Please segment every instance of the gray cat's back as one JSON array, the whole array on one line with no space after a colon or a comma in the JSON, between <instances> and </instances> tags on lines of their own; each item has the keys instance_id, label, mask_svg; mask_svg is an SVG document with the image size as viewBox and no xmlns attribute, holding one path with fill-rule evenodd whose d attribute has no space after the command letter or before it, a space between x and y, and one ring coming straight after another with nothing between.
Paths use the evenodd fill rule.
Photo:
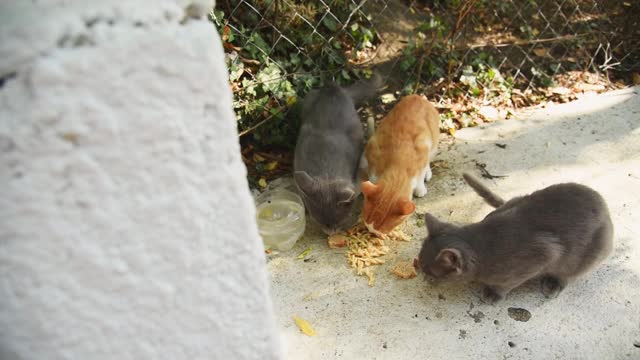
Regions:
<instances>
[{"instance_id":1,"label":"gray cat's back","mask_svg":"<svg viewBox=\"0 0 640 360\"><path fill-rule=\"evenodd\" d=\"M294 164L296 171L304 170L313 176L339 177L351 179L355 173L363 146L364 131L355 107L354 101L346 91L336 84L329 84L328 86L316 90L306 98L303 107L304 117L295 151Z\"/></svg>"},{"instance_id":2,"label":"gray cat's back","mask_svg":"<svg viewBox=\"0 0 640 360\"><path fill-rule=\"evenodd\" d=\"M520 241L524 247L521 252L525 256L530 256L532 251L541 251L546 248L559 253L552 256L559 261L549 271L566 273L574 276L586 271L609 254L613 245L613 227L606 202L598 192L584 185L573 183L564 183L550 186L514 200L514 204L505 203L507 209L497 208L494 216L488 216L483 221L491 228L505 229L504 223L509 222L512 226L505 228L514 232L511 236L525 237L530 243Z\"/></svg>"}]
</instances>

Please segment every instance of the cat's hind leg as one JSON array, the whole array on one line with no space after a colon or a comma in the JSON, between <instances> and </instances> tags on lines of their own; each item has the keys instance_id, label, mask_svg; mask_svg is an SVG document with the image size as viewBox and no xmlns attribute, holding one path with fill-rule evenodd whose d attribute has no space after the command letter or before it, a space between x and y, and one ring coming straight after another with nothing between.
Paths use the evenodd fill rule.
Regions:
<instances>
[{"instance_id":1,"label":"cat's hind leg","mask_svg":"<svg viewBox=\"0 0 640 360\"><path fill-rule=\"evenodd\" d=\"M427 162L427 164L425 170L425 176L424 178L425 182L429 182L432 177L432 171L430 166L430 162Z\"/></svg>"},{"instance_id":2,"label":"cat's hind leg","mask_svg":"<svg viewBox=\"0 0 640 360\"><path fill-rule=\"evenodd\" d=\"M413 194L417 197L424 197L427 193L427 188L425 182L427 179L427 175L432 173L431 172L429 164L427 164L425 168L421 170L420 174L414 179L414 183Z\"/></svg>"}]
</instances>

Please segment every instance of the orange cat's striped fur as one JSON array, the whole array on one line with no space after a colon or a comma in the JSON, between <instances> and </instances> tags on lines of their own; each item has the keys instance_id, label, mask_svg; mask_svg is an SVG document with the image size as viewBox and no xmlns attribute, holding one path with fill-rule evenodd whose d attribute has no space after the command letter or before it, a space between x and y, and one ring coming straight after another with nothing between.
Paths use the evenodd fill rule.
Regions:
<instances>
[{"instance_id":1,"label":"orange cat's striped fur","mask_svg":"<svg viewBox=\"0 0 640 360\"><path fill-rule=\"evenodd\" d=\"M437 110L426 98L416 95L410 95L401 99L381 122L378 128L368 142L364 154L363 165L367 167L370 181L363 182L361 188L365 197L362 218L368 229L375 233L387 233L397 226L416 209L411 196L423 197L427 191L425 182L431 178L430 161L437 151L439 131L439 118Z\"/></svg>"}]
</instances>

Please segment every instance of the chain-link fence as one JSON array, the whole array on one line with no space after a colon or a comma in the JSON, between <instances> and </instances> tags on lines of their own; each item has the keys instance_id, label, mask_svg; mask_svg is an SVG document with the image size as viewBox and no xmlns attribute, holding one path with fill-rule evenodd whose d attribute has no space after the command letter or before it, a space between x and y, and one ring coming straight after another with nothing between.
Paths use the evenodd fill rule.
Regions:
<instances>
[{"instance_id":1,"label":"chain-link fence","mask_svg":"<svg viewBox=\"0 0 640 360\"><path fill-rule=\"evenodd\" d=\"M600 90L630 79L640 68L640 2L585 0L428 0L424 1L384 0L220 0L210 16L217 25L223 39L241 135L251 135L253 144L293 147L298 124L297 102L309 89L329 80L345 83L369 76L373 68L385 76L388 87L380 107L405 93L424 93L441 108L444 129L450 129L507 116L510 109L534 104L550 99L567 100L581 91Z\"/></svg>"}]
</instances>

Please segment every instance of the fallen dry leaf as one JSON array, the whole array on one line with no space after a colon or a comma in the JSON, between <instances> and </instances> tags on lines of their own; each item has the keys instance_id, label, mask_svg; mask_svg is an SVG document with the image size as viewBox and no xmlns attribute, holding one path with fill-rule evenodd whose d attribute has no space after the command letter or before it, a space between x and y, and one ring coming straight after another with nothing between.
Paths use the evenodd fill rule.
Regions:
<instances>
[{"instance_id":1,"label":"fallen dry leaf","mask_svg":"<svg viewBox=\"0 0 640 360\"><path fill-rule=\"evenodd\" d=\"M309 247L301 253L296 257L296 259L301 260L305 258L305 257L309 255L312 250L312 247Z\"/></svg>"},{"instance_id":2,"label":"fallen dry leaf","mask_svg":"<svg viewBox=\"0 0 640 360\"><path fill-rule=\"evenodd\" d=\"M266 179L263 177L261 177L258 182L258 185L263 188L265 188L267 185Z\"/></svg>"},{"instance_id":3,"label":"fallen dry leaf","mask_svg":"<svg viewBox=\"0 0 640 360\"><path fill-rule=\"evenodd\" d=\"M296 324L300 330L300 331L309 336L316 336L316 332L314 330L311 326L309 322L297 316L294 316L293 319Z\"/></svg>"},{"instance_id":4,"label":"fallen dry leaf","mask_svg":"<svg viewBox=\"0 0 640 360\"><path fill-rule=\"evenodd\" d=\"M551 88L551 92L554 94L561 95L566 95L571 93L571 90L565 87L559 86L560 87L555 87Z\"/></svg>"},{"instance_id":5,"label":"fallen dry leaf","mask_svg":"<svg viewBox=\"0 0 640 360\"><path fill-rule=\"evenodd\" d=\"M222 34L222 40L226 42L229 38L229 35L231 30L229 26L224 26Z\"/></svg>"},{"instance_id":6,"label":"fallen dry leaf","mask_svg":"<svg viewBox=\"0 0 640 360\"><path fill-rule=\"evenodd\" d=\"M271 171L275 169L278 165L278 161L272 161L265 165L264 169L268 171Z\"/></svg>"},{"instance_id":7,"label":"fallen dry leaf","mask_svg":"<svg viewBox=\"0 0 640 360\"><path fill-rule=\"evenodd\" d=\"M537 56L542 57L546 56L548 54L548 50L545 48L535 48L534 50L533 48L533 53Z\"/></svg>"}]
</instances>

